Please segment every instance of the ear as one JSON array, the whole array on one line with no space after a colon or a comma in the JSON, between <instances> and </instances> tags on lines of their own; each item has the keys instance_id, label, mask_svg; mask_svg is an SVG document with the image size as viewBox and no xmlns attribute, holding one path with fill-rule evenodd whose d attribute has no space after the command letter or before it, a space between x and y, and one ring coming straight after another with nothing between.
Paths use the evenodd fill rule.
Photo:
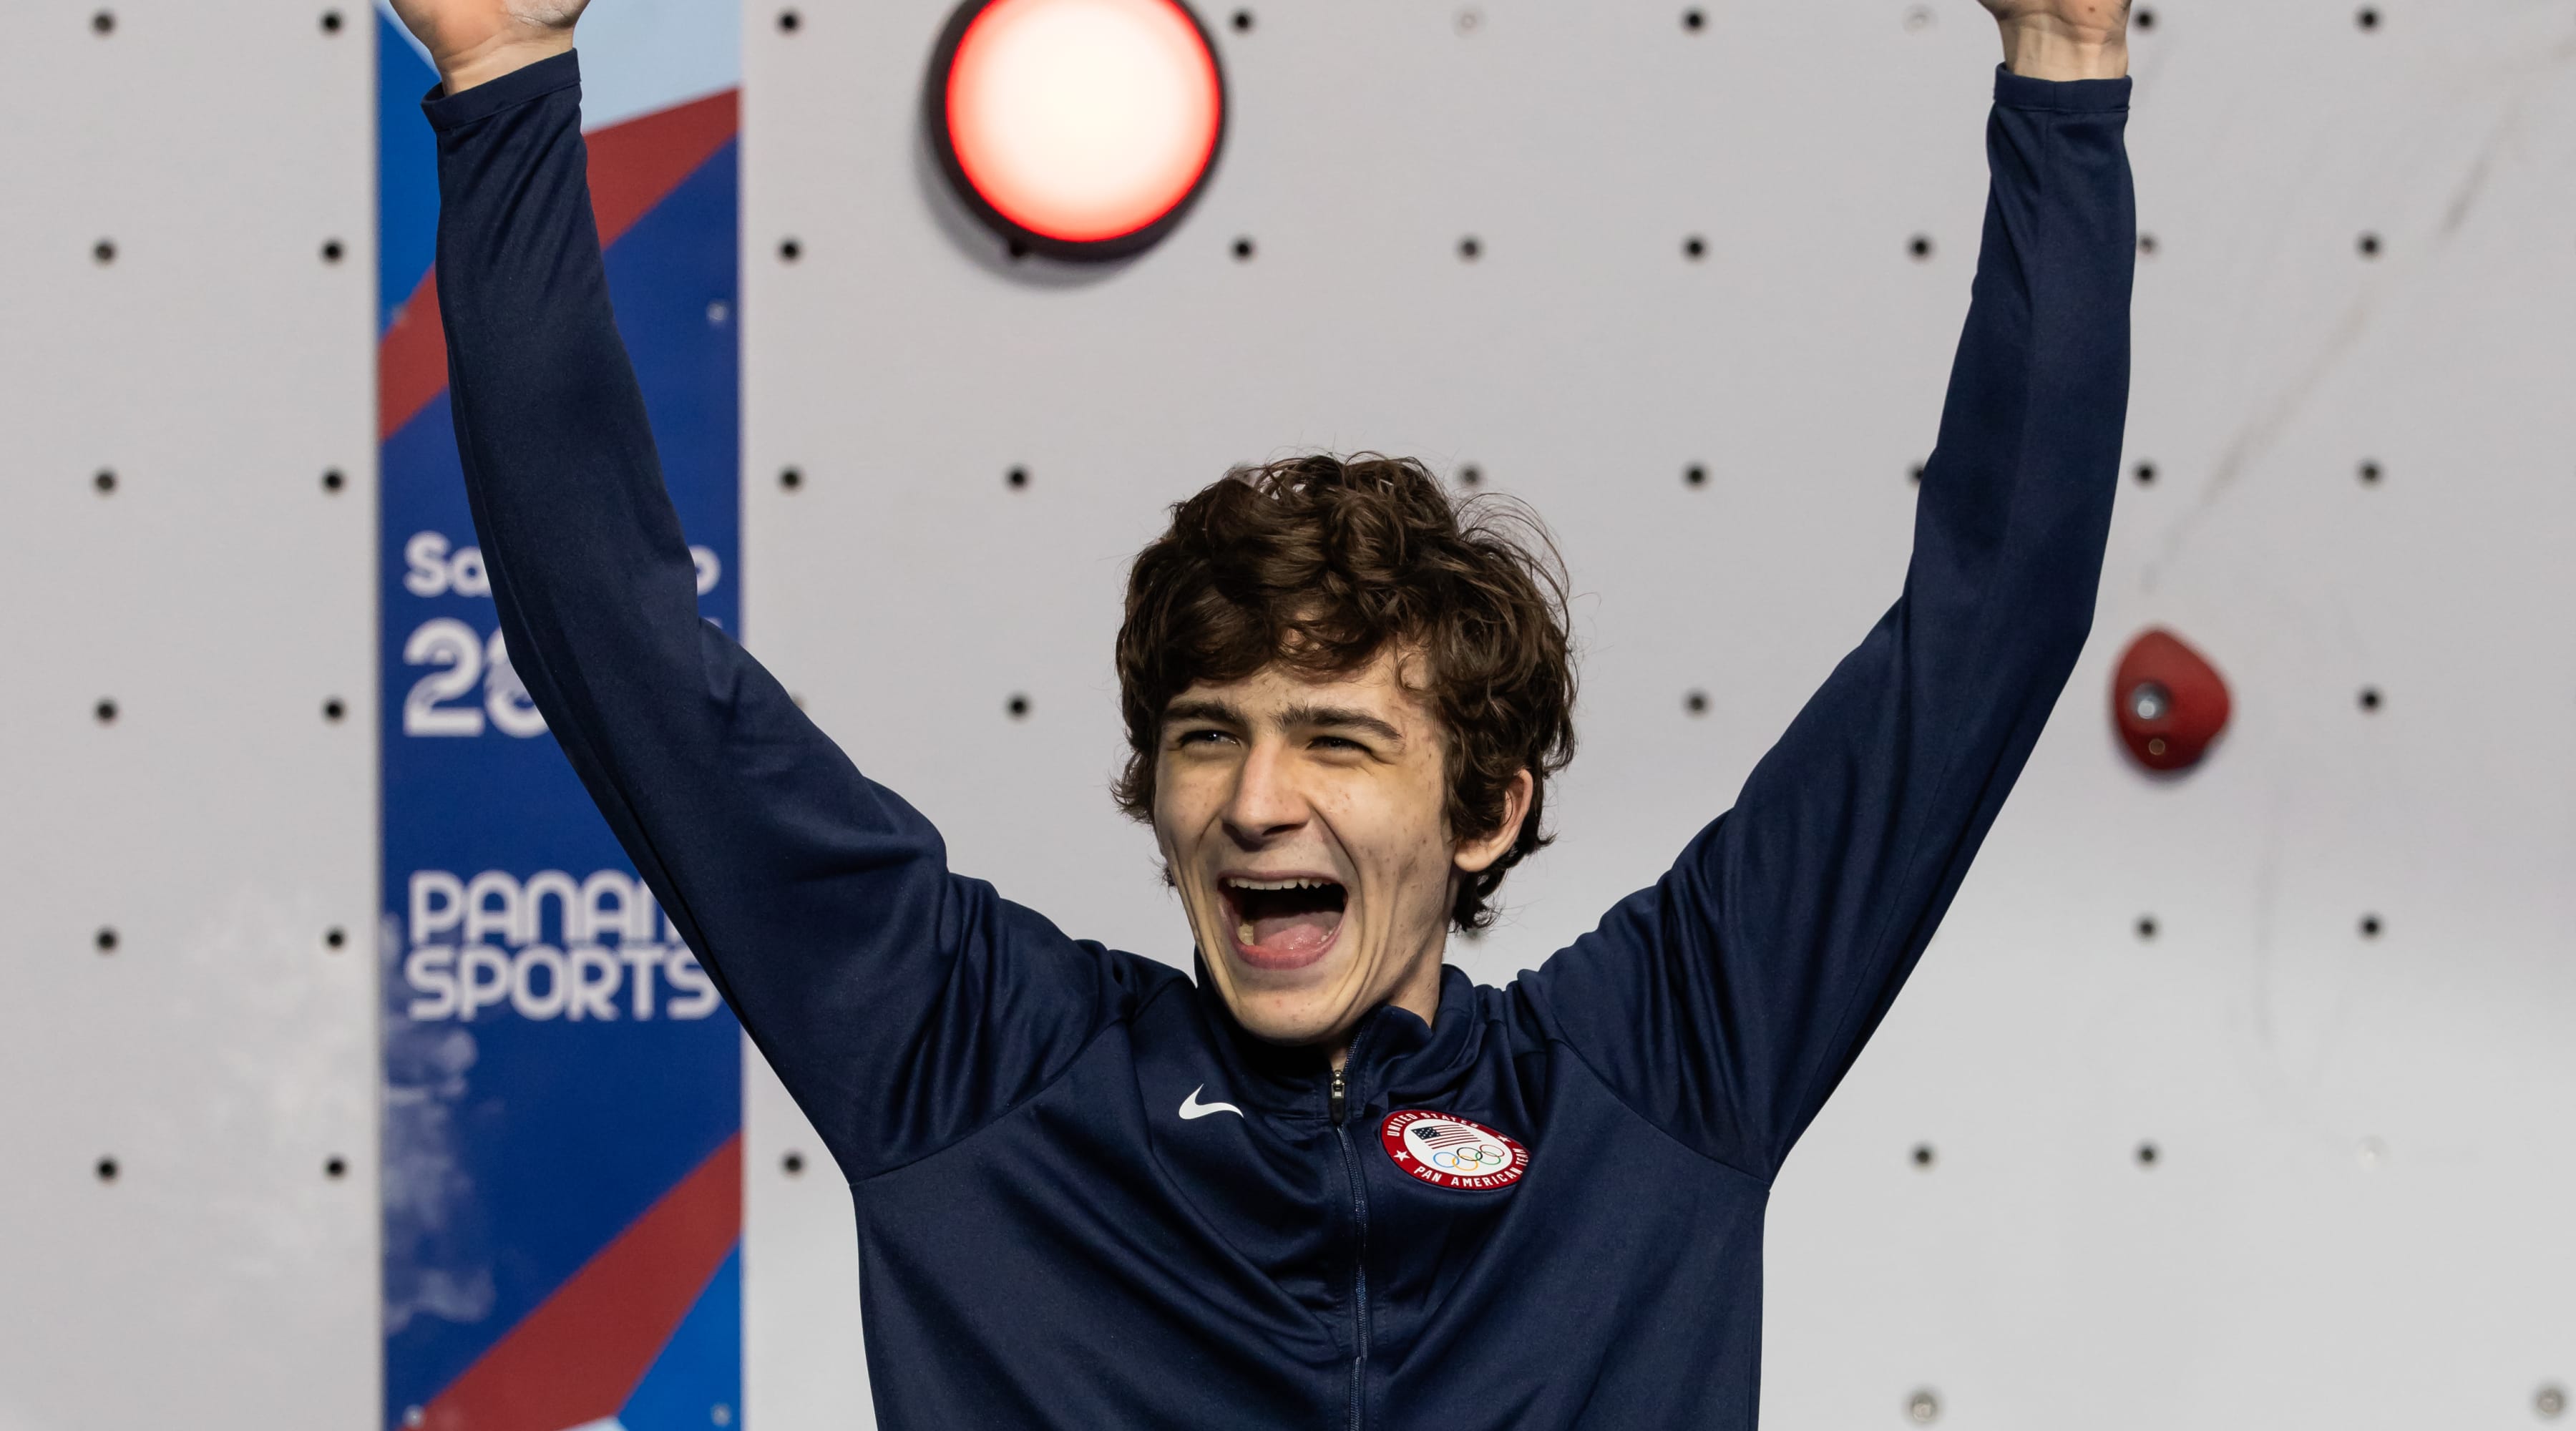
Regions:
<instances>
[{"instance_id":1,"label":"ear","mask_svg":"<svg viewBox=\"0 0 2576 1431\"><path fill-rule=\"evenodd\" d=\"M1506 791L1503 818L1495 831L1482 839L1460 842L1453 857L1454 865L1465 874L1481 873L1509 850L1516 841L1528 812L1534 790L1534 779L1525 767L1516 772Z\"/></svg>"}]
</instances>

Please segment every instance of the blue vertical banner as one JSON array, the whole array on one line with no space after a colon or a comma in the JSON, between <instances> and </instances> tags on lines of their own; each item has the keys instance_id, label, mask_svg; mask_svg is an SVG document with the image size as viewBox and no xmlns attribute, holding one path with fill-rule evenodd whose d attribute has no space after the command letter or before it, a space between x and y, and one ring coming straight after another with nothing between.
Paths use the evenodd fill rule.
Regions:
<instances>
[{"instance_id":1,"label":"blue vertical banner","mask_svg":"<svg viewBox=\"0 0 2576 1431\"><path fill-rule=\"evenodd\" d=\"M437 76L379 7L381 551L385 1426L444 1431L670 1431L739 1425L742 1035L705 973L625 858L513 673L468 512L451 426L433 260L437 202L433 140L417 105ZM697 571L702 614L738 635L737 12L713 2L620 23L613 12L583 22L585 66L613 54L614 80L585 87L591 188L614 301Z\"/></svg>"}]
</instances>

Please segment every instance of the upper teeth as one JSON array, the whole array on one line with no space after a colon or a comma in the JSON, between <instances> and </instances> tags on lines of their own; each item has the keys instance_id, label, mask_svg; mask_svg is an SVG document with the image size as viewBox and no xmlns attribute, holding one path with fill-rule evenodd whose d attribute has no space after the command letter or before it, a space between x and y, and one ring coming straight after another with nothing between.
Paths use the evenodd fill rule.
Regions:
<instances>
[{"instance_id":1,"label":"upper teeth","mask_svg":"<svg viewBox=\"0 0 2576 1431\"><path fill-rule=\"evenodd\" d=\"M1280 890L1333 887L1334 882L1328 880L1304 878L1273 880L1259 880L1240 878L1234 878L1226 881L1235 887L1256 890Z\"/></svg>"}]
</instances>

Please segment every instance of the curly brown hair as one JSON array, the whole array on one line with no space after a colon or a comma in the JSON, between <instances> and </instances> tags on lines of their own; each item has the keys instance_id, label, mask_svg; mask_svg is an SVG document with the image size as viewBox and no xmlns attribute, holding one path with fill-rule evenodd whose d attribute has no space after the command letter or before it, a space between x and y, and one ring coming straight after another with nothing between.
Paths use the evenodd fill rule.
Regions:
<instances>
[{"instance_id":1,"label":"curly brown hair","mask_svg":"<svg viewBox=\"0 0 2576 1431\"><path fill-rule=\"evenodd\" d=\"M1469 931L1491 925L1493 895L1509 869L1553 840L1540 826L1547 783L1573 756L1575 688L1564 565L1543 524L1523 504L1489 494L1454 502L1419 461L1361 452L1347 457L1315 454L1235 470L1172 509L1171 526L1134 559L1115 656L1130 752L1112 793L1128 816L1151 823L1161 718L1171 700L1197 682L1226 685L1278 662L1305 679L1330 679L1367 667L1390 642L1422 656L1423 684L1407 687L1436 713L1445 736L1446 818L1453 839L1477 839L1502 829L1513 775L1526 768L1534 780L1530 804L1512 848L1460 884L1450 918Z\"/></svg>"}]
</instances>

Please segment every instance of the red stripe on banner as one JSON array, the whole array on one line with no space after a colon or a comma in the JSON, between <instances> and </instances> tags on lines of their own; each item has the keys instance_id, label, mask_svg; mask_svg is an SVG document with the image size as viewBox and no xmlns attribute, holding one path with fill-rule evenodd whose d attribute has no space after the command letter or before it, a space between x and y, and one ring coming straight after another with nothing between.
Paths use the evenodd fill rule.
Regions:
<instances>
[{"instance_id":1,"label":"red stripe on banner","mask_svg":"<svg viewBox=\"0 0 2576 1431\"><path fill-rule=\"evenodd\" d=\"M738 128L738 91L726 91L632 119L585 136L589 152L588 178L593 193L594 214L603 245L611 244L731 139Z\"/></svg>"},{"instance_id":2,"label":"red stripe on banner","mask_svg":"<svg viewBox=\"0 0 2576 1431\"><path fill-rule=\"evenodd\" d=\"M625 121L585 136L595 220L603 246L611 244L735 136L738 126L738 90L726 91ZM400 307L379 345L379 441L389 438L445 390L448 379L443 329L438 316L435 275L432 269Z\"/></svg>"},{"instance_id":3,"label":"red stripe on banner","mask_svg":"<svg viewBox=\"0 0 2576 1431\"><path fill-rule=\"evenodd\" d=\"M389 438L444 390L448 380L443 329L438 314L434 268L426 274L397 311L379 344L379 442Z\"/></svg>"},{"instance_id":4,"label":"red stripe on banner","mask_svg":"<svg viewBox=\"0 0 2576 1431\"><path fill-rule=\"evenodd\" d=\"M562 1431L617 1414L739 1238L741 1225L741 1137L737 1133L623 1231L425 1407L423 1425L431 1431Z\"/></svg>"}]
</instances>

